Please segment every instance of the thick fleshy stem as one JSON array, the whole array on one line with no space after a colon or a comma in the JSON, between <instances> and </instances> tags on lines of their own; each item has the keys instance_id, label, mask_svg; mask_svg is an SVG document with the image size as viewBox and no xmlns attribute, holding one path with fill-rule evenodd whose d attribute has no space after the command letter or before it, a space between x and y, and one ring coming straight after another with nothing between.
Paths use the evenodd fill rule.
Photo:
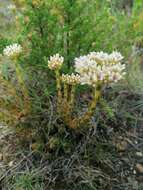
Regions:
<instances>
[{"instance_id":1,"label":"thick fleshy stem","mask_svg":"<svg viewBox=\"0 0 143 190\"><path fill-rule=\"evenodd\" d=\"M61 83L60 74L59 70L56 70L55 72L56 76L56 80L57 92L57 111L60 112L61 108L60 110L61 106L62 96L62 92Z\"/></svg>"},{"instance_id":2,"label":"thick fleshy stem","mask_svg":"<svg viewBox=\"0 0 143 190\"><path fill-rule=\"evenodd\" d=\"M73 86L69 86L67 87L71 87L69 99L68 100L68 96L67 99L65 101L65 106L63 107L65 107L64 111L65 115L64 113L65 118L64 118L66 123L70 123L72 116L72 111L74 103L75 91L75 85L71 85Z\"/></svg>"},{"instance_id":3,"label":"thick fleshy stem","mask_svg":"<svg viewBox=\"0 0 143 190\"><path fill-rule=\"evenodd\" d=\"M72 120L69 124L70 128L74 128L75 129L88 122L89 122L89 121L94 113L94 111L98 102L100 97L101 97L101 91L98 87L96 90L95 88L93 99L86 113L84 113L84 115L78 118Z\"/></svg>"},{"instance_id":4,"label":"thick fleshy stem","mask_svg":"<svg viewBox=\"0 0 143 190\"><path fill-rule=\"evenodd\" d=\"M64 84L64 99L67 103L68 99L68 86L65 82Z\"/></svg>"},{"instance_id":5,"label":"thick fleshy stem","mask_svg":"<svg viewBox=\"0 0 143 190\"><path fill-rule=\"evenodd\" d=\"M26 87L24 81L23 73L22 73L21 69L18 64L15 64L15 68L18 81L21 87L23 95L24 95L24 98L27 98L28 96L28 92Z\"/></svg>"},{"instance_id":6,"label":"thick fleshy stem","mask_svg":"<svg viewBox=\"0 0 143 190\"><path fill-rule=\"evenodd\" d=\"M64 85L64 90L63 94L64 92L63 97L63 104L61 106L62 111L61 116L62 114L64 119L67 123L69 119L68 116L69 109L68 98L69 87L65 82Z\"/></svg>"},{"instance_id":7,"label":"thick fleshy stem","mask_svg":"<svg viewBox=\"0 0 143 190\"><path fill-rule=\"evenodd\" d=\"M25 106L24 111L22 114L21 112L19 117L21 117L21 115L25 115L26 113L30 111L31 107L31 105L29 99L29 94L27 89L25 85L23 74L23 73L20 67L19 68L19 64L17 62L17 58L15 58L14 61L15 65L15 69L18 81L21 88L21 91L24 97L24 105L25 103L24 108Z\"/></svg>"},{"instance_id":8,"label":"thick fleshy stem","mask_svg":"<svg viewBox=\"0 0 143 190\"><path fill-rule=\"evenodd\" d=\"M76 88L75 85L72 85L71 87L71 91L70 104L69 102L70 106L69 105L70 108L70 112L71 112L74 104L75 92Z\"/></svg>"}]
</instances>

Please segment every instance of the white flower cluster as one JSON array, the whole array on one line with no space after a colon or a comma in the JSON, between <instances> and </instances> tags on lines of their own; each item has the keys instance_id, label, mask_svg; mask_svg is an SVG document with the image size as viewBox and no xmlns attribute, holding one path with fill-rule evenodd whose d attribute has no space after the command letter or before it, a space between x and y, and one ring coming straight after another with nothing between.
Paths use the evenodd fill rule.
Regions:
<instances>
[{"instance_id":1,"label":"white flower cluster","mask_svg":"<svg viewBox=\"0 0 143 190\"><path fill-rule=\"evenodd\" d=\"M11 5L8 5L7 9L11 11L15 11L16 10L16 6L13 4L9 4Z\"/></svg>"},{"instance_id":2,"label":"white flower cluster","mask_svg":"<svg viewBox=\"0 0 143 190\"><path fill-rule=\"evenodd\" d=\"M106 53L102 51L98 52L93 52L89 53L88 57L90 57L88 58L97 62L98 64L102 63L101 64L105 63L114 64L122 61L123 57L124 56L120 55L122 54L116 51L114 51L110 54Z\"/></svg>"},{"instance_id":3,"label":"white flower cluster","mask_svg":"<svg viewBox=\"0 0 143 190\"><path fill-rule=\"evenodd\" d=\"M115 82L117 82L121 79L122 79L125 73L124 71L125 69L125 65L123 64L121 64L123 57L119 52L113 52L110 54L102 52L92 52L87 55L75 59L75 71L80 74L81 80L81 84L86 84L91 85L95 87L98 85L96 84L107 84Z\"/></svg>"},{"instance_id":4,"label":"white flower cluster","mask_svg":"<svg viewBox=\"0 0 143 190\"><path fill-rule=\"evenodd\" d=\"M22 49L21 45L20 45L16 43L13 44L8 46L6 46L6 47L3 51L3 53L5 56L12 57L19 55L22 51Z\"/></svg>"},{"instance_id":5,"label":"white flower cluster","mask_svg":"<svg viewBox=\"0 0 143 190\"><path fill-rule=\"evenodd\" d=\"M80 83L80 76L81 75L72 73L71 75L67 74L62 74L61 80L65 83L71 85L77 84Z\"/></svg>"},{"instance_id":6,"label":"white flower cluster","mask_svg":"<svg viewBox=\"0 0 143 190\"><path fill-rule=\"evenodd\" d=\"M64 58L58 54L54 54L56 55L50 56L50 58L48 62L48 66L50 70L56 70L61 68L64 61Z\"/></svg>"}]
</instances>

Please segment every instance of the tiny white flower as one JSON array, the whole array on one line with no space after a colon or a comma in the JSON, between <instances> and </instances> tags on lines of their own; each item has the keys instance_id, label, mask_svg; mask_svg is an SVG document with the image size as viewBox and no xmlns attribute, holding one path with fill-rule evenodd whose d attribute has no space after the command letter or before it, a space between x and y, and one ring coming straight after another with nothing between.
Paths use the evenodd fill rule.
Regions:
<instances>
[{"instance_id":1,"label":"tiny white flower","mask_svg":"<svg viewBox=\"0 0 143 190\"><path fill-rule=\"evenodd\" d=\"M67 74L62 74L62 77L61 78L63 82L68 84L71 85L77 84L80 83L80 76L81 75L72 73L71 75Z\"/></svg>"},{"instance_id":2,"label":"tiny white flower","mask_svg":"<svg viewBox=\"0 0 143 190\"><path fill-rule=\"evenodd\" d=\"M58 54L54 54L56 55L50 56L50 58L48 62L48 66L50 70L56 70L61 68L63 64L64 60L64 58Z\"/></svg>"},{"instance_id":3,"label":"tiny white flower","mask_svg":"<svg viewBox=\"0 0 143 190\"><path fill-rule=\"evenodd\" d=\"M8 46L7 45L3 51L3 55L10 57L13 57L18 55L22 52L22 48L20 44L15 43L13 44Z\"/></svg>"}]
</instances>

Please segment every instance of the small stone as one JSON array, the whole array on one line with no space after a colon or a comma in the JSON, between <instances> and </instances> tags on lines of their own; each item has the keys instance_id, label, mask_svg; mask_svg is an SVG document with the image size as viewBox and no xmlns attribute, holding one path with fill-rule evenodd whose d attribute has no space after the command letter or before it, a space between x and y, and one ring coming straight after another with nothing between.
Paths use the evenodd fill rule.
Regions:
<instances>
[{"instance_id":1,"label":"small stone","mask_svg":"<svg viewBox=\"0 0 143 190\"><path fill-rule=\"evenodd\" d=\"M136 171L140 172L138 173L143 173L143 164L138 164L140 163L136 164L135 169L136 167Z\"/></svg>"},{"instance_id":2,"label":"small stone","mask_svg":"<svg viewBox=\"0 0 143 190\"><path fill-rule=\"evenodd\" d=\"M141 152L136 152L136 156L142 157L143 155L143 153Z\"/></svg>"},{"instance_id":3,"label":"small stone","mask_svg":"<svg viewBox=\"0 0 143 190\"><path fill-rule=\"evenodd\" d=\"M126 141L120 141L122 142L118 142L116 145L117 150L120 151L125 151L126 150L128 145Z\"/></svg>"},{"instance_id":4,"label":"small stone","mask_svg":"<svg viewBox=\"0 0 143 190\"><path fill-rule=\"evenodd\" d=\"M12 167L14 162L12 161L11 160L8 164L9 167Z\"/></svg>"}]
</instances>

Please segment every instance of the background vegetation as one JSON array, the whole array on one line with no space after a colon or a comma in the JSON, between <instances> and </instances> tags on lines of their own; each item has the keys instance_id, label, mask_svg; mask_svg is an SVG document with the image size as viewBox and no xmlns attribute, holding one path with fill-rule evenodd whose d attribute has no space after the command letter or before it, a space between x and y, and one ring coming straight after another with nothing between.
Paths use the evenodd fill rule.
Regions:
<instances>
[{"instance_id":1,"label":"background vegetation","mask_svg":"<svg viewBox=\"0 0 143 190\"><path fill-rule=\"evenodd\" d=\"M143 41L143 0L89 0L42 0L25 0L1 1L0 42L0 55L6 45L16 42L20 43L24 48L24 53L20 59L19 64L24 74L25 83L29 92L29 97L32 107L30 113L17 120L17 110L23 109L23 102L19 103L12 92L13 87L5 86L4 82L0 81L1 85L0 92L0 109L6 109L10 114L5 116L0 114L1 123L8 124L2 131L0 137L0 187L4 190L14 190L18 189L29 190L44 190L48 189L75 190L143 190L143 167L142 163L143 157L143 92L143 59L142 55ZM49 56L58 52L66 58L66 65L63 69L63 72L72 72L73 59L79 55L83 55L92 51L99 51L102 50L110 53L113 50L118 50L123 54L125 62L127 66L127 73L126 80L115 86L106 89L93 118L88 127L81 132L77 131L76 133L67 127L55 112L55 87L54 76L47 66ZM2 73L8 84L15 85L19 96L21 91L17 85L11 62L0 57ZM77 110L85 108L91 97L90 93L85 93L83 88L79 88L77 94ZM16 5L16 10L10 10L7 6L12 3Z\"/></svg>"}]
</instances>

